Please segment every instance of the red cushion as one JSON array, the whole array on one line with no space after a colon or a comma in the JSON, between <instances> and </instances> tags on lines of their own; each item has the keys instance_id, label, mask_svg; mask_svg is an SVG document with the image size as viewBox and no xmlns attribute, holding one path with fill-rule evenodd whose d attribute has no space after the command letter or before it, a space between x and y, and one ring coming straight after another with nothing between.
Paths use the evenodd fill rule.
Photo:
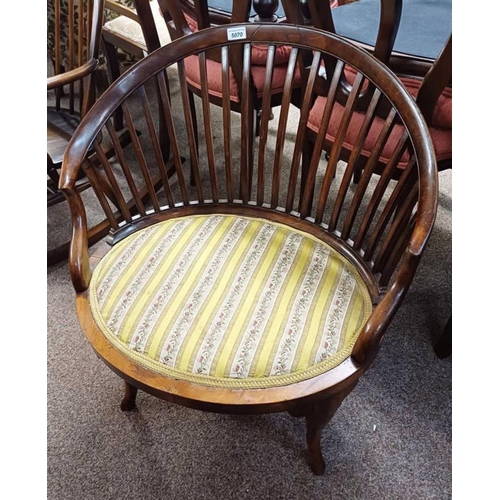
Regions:
<instances>
[{"instance_id":1,"label":"red cushion","mask_svg":"<svg viewBox=\"0 0 500 500\"><path fill-rule=\"evenodd\" d=\"M209 94L221 98L222 92L221 63L207 59L207 77L209 90ZM199 61L197 56L192 55L185 59L185 68L187 81L196 88L201 89L200 80ZM272 94L282 92L286 76L287 64L275 66L271 86ZM265 80L265 66L253 65L251 68L252 79L257 90L258 97L262 97ZM230 69L230 99L235 102L239 102L238 90L237 83ZM301 81L298 67L295 74L295 81L298 85Z\"/></svg>"},{"instance_id":2,"label":"red cushion","mask_svg":"<svg viewBox=\"0 0 500 500\"><path fill-rule=\"evenodd\" d=\"M452 90L450 87L446 87L440 95L434 108L431 125L436 127L452 129ZM421 80L404 77L399 77L405 87L412 96L416 98L421 85Z\"/></svg>"},{"instance_id":3,"label":"red cushion","mask_svg":"<svg viewBox=\"0 0 500 500\"><path fill-rule=\"evenodd\" d=\"M431 126L429 130L433 141L437 160L440 161L452 158L452 134L451 129L440 128ZM350 151L352 151L357 137L362 125L365 115L360 112L354 112L344 139L344 147ZM362 148L362 155L369 156L374 147L385 120L379 118L375 118ZM318 97L315 102L311 111L308 126L312 131L318 133L320 124L326 105L326 97ZM399 124L395 125L383 149L380 160L386 164L390 156L397 144L403 132L403 125ZM329 141L333 142L337 134L344 108L339 103L335 103L333 108L328 127L326 137ZM403 168L407 165L408 158L407 153L400 163L398 168Z\"/></svg>"},{"instance_id":4,"label":"red cushion","mask_svg":"<svg viewBox=\"0 0 500 500\"><path fill-rule=\"evenodd\" d=\"M452 128L452 90L450 87L446 87L438 98L435 108L434 108L431 126L442 128ZM422 81L421 79L406 77L400 77L400 80L411 95L415 98L417 97ZM346 66L346 79L352 84L357 73L352 67Z\"/></svg>"},{"instance_id":5,"label":"red cushion","mask_svg":"<svg viewBox=\"0 0 500 500\"><path fill-rule=\"evenodd\" d=\"M268 46L261 46L253 45L251 53L251 63L257 65L265 65L267 60ZM277 46L275 51L274 64L278 65L287 63L289 59L291 50L291 46Z\"/></svg>"},{"instance_id":6,"label":"red cushion","mask_svg":"<svg viewBox=\"0 0 500 500\"><path fill-rule=\"evenodd\" d=\"M253 46L251 54L251 63L258 65L264 65L266 64L268 48L267 46ZM280 64L284 64L288 61L291 51L291 47L287 46L279 46L276 47L274 63L279 65ZM186 14L186 20L189 27L191 31L196 32L198 31L198 27L196 19Z\"/></svg>"}]
</instances>

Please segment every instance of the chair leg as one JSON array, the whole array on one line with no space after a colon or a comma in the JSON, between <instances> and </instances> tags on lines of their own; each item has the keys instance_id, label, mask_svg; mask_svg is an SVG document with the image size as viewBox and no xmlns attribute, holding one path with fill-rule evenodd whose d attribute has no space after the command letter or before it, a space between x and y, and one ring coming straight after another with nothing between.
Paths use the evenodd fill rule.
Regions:
<instances>
[{"instance_id":1,"label":"chair leg","mask_svg":"<svg viewBox=\"0 0 500 500\"><path fill-rule=\"evenodd\" d=\"M314 474L319 475L323 475L325 468L325 464L321 450L321 433L323 429L333 417L345 398L353 389L357 383L357 380L355 383L343 390L335 394L330 398L311 406L306 414L306 436L309 460L311 468Z\"/></svg>"},{"instance_id":2,"label":"chair leg","mask_svg":"<svg viewBox=\"0 0 500 500\"><path fill-rule=\"evenodd\" d=\"M125 394L120 406L122 411L130 411L136 408L136 404L135 404L137 392L137 387L133 386L127 382L125 382Z\"/></svg>"},{"instance_id":3,"label":"chair leg","mask_svg":"<svg viewBox=\"0 0 500 500\"><path fill-rule=\"evenodd\" d=\"M103 38L103 43L106 56L109 78L111 83L115 81L120 75L120 66L119 62L118 53L116 47ZM114 119L114 123L116 130L121 130L123 127L123 113L120 106L115 113Z\"/></svg>"},{"instance_id":4,"label":"chair leg","mask_svg":"<svg viewBox=\"0 0 500 500\"><path fill-rule=\"evenodd\" d=\"M360 181L363 170L359 165L355 165L353 175L353 182L354 184L358 184Z\"/></svg>"},{"instance_id":5,"label":"chair leg","mask_svg":"<svg viewBox=\"0 0 500 500\"><path fill-rule=\"evenodd\" d=\"M451 355L452 353L452 317L451 314L434 348L436 354L438 358L443 359Z\"/></svg>"}]
</instances>

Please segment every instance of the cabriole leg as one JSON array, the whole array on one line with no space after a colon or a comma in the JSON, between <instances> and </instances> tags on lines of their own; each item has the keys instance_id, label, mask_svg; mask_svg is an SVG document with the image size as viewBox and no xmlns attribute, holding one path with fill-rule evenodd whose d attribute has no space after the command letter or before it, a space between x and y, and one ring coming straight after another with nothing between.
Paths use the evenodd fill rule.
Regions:
<instances>
[{"instance_id":1,"label":"cabriole leg","mask_svg":"<svg viewBox=\"0 0 500 500\"><path fill-rule=\"evenodd\" d=\"M325 468L325 464L321 450L321 433L323 429L328 423L334 415L347 395L351 392L357 382L336 394L330 398L315 404L309 410L306 415L306 422L307 434L306 434L308 453L311 468L314 474L319 475L323 475Z\"/></svg>"}]
</instances>

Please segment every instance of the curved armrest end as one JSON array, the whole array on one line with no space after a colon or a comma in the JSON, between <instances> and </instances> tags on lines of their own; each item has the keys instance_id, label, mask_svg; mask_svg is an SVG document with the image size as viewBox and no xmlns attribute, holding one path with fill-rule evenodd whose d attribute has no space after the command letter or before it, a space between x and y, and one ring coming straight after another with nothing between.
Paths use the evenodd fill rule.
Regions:
<instances>
[{"instance_id":1,"label":"curved armrest end","mask_svg":"<svg viewBox=\"0 0 500 500\"><path fill-rule=\"evenodd\" d=\"M367 368L371 365L377 354L384 335L393 318L401 305L411 283L420 259L420 255L416 255L407 250L404 257L402 264L391 286L380 302L374 309L357 340L353 350L352 357L355 362Z\"/></svg>"},{"instance_id":2,"label":"curved armrest end","mask_svg":"<svg viewBox=\"0 0 500 500\"><path fill-rule=\"evenodd\" d=\"M99 66L99 61L96 59L91 59L84 64L72 70L52 76L47 78L47 90L50 90L61 87L67 84L75 82L89 75L96 70Z\"/></svg>"},{"instance_id":3,"label":"curved armrest end","mask_svg":"<svg viewBox=\"0 0 500 500\"><path fill-rule=\"evenodd\" d=\"M68 260L71 279L76 292L79 293L85 291L89 286L91 274L88 247L86 215L82 199L77 191L72 189L63 189L63 193L66 198L70 209L73 228Z\"/></svg>"}]
</instances>

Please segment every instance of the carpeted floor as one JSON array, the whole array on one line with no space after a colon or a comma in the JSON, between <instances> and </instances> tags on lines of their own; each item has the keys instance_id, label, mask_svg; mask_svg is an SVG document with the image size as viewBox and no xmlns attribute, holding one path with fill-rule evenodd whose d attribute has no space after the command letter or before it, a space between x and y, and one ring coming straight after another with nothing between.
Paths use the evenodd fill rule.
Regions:
<instances>
[{"instance_id":1,"label":"carpeted floor","mask_svg":"<svg viewBox=\"0 0 500 500\"><path fill-rule=\"evenodd\" d=\"M438 359L432 349L451 312L452 228L452 172L440 173L440 196L437 222L411 290L389 329L374 365L347 399L323 433L323 450L327 466L324 477L312 475L306 459L305 422L285 414L258 416L236 416L205 413L164 402L139 392L137 412L124 413L118 408L123 394L123 382L98 359L81 332L75 313L74 296L66 262L47 268L47 496L48 500L197 499L272 499L423 500L451 498L452 457L452 358ZM62 205L58 212L51 210L48 225L48 245L68 234L67 212Z\"/></svg>"}]
</instances>

